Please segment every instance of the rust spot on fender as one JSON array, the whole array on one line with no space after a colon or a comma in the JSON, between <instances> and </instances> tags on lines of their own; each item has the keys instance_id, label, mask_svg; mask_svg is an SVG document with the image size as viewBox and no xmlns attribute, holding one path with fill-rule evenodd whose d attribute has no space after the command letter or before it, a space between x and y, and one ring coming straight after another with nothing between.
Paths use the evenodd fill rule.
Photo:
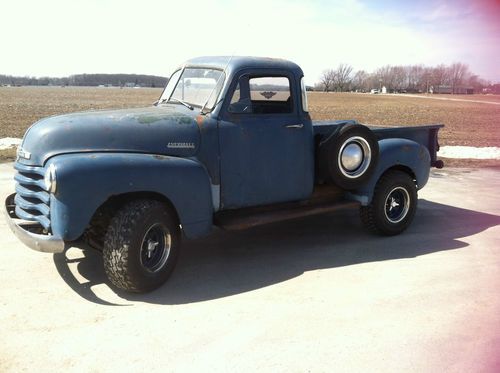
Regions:
<instances>
[{"instance_id":1,"label":"rust spot on fender","mask_svg":"<svg viewBox=\"0 0 500 373\"><path fill-rule=\"evenodd\" d=\"M423 160L427 157L426 156L425 148L421 147L420 148L418 155L419 159Z\"/></svg>"},{"instance_id":2,"label":"rust spot on fender","mask_svg":"<svg viewBox=\"0 0 500 373\"><path fill-rule=\"evenodd\" d=\"M204 121L204 117L202 115L198 115L196 118L196 122L199 128L201 129Z\"/></svg>"},{"instance_id":3,"label":"rust spot on fender","mask_svg":"<svg viewBox=\"0 0 500 373\"><path fill-rule=\"evenodd\" d=\"M163 155L153 155L153 159L154 158L158 160L168 160L168 157Z\"/></svg>"},{"instance_id":4,"label":"rust spot on fender","mask_svg":"<svg viewBox=\"0 0 500 373\"><path fill-rule=\"evenodd\" d=\"M141 116L137 116L137 121L142 124L150 124L155 122L160 121L164 119L164 116L158 115L139 115Z\"/></svg>"}]
</instances>

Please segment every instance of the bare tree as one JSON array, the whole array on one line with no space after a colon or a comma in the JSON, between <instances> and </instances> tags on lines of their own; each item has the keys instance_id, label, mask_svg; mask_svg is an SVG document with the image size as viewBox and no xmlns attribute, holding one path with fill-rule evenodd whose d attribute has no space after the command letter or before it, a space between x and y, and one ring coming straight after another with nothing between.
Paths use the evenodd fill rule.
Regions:
<instances>
[{"instance_id":1,"label":"bare tree","mask_svg":"<svg viewBox=\"0 0 500 373\"><path fill-rule=\"evenodd\" d=\"M353 70L352 66L345 64L340 64L334 72L333 79L336 90L342 92L348 90L350 84L352 80L351 74Z\"/></svg>"},{"instance_id":2,"label":"bare tree","mask_svg":"<svg viewBox=\"0 0 500 373\"><path fill-rule=\"evenodd\" d=\"M320 83L322 87L323 91L328 92L333 89L335 80L335 71L331 69L324 70L320 78Z\"/></svg>"},{"instance_id":3,"label":"bare tree","mask_svg":"<svg viewBox=\"0 0 500 373\"><path fill-rule=\"evenodd\" d=\"M488 86L488 83L470 72L469 68L466 64L460 63L455 63L448 66L442 64L432 67L426 67L422 65L394 66L388 65L378 68L372 74L362 70L353 73L352 66L345 64L341 64L335 69L329 69L324 71L317 87L324 91L330 91L335 90L340 91L353 90L366 92L373 88L381 89L384 85L388 91L405 92L403 91L425 92L429 92L432 86L437 93L437 87L446 85L451 86L451 92L455 93L459 92L458 87L461 85L466 85L473 88L475 92L481 92L484 87Z\"/></svg>"},{"instance_id":4,"label":"bare tree","mask_svg":"<svg viewBox=\"0 0 500 373\"><path fill-rule=\"evenodd\" d=\"M452 92L455 93L457 92L457 88L458 86L463 84L466 78L470 75L468 66L462 63L453 63L448 69L449 73L450 81L452 88Z\"/></svg>"},{"instance_id":5,"label":"bare tree","mask_svg":"<svg viewBox=\"0 0 500 373\"><path fill-rule=\"evenodd\" d=\"M449 75L448 68L443 64L441 64L437 66L432 68L431 77L431 84L435 87L441 86L447 84Z\"/></svg>"},{"instance_id":6,"label":"bare tree","mask_svg":"<svg viewBox=\"0 0 500 373\"><path fill-rule=\"evenodd\" d=\"M391 85L389 88L394 90L398 92L402 92L406 87L407 75L406 70L404 66L395 66L391 68Z\"/></svg>"},{"instance_id":7,"label":"bare tree","mask_svg":"<svg viewBox=\"0 0 500 373\"><path fill-rule=\"evenodd\" d=\"M356 91L365 92L369 91L370 89L370 76L366 71L362 70L360 70L355 73L352 80L352 89Z\"/></svg>"},{"instance_id":8,"label":"bare tree","mask_svg":"<svg viewBox=\"0 0 500 373\"><path fill-rule=\"evenodd\" d=\"M428 93L431 85L432 75L433 69L430 67L424 67L424 69L422 73L421 78L419 85L420 90L426 93Z\"/></svg>"},{"instance_id":9,"label":"bare tree","mask_svg":"<svg viewBox=\"0 0 500 373\"><path fill-rule=\"evenodd\" d=\"M407 75L407 90L412 91L419 91L419 85L422 79L422 74L423 76L424 69L423 65L411 65L406 67Z\"/></svg>"},{"instance_id":10,"label":"bare tree","mask_svg":"<svg viewBox=\"0 0 500 373\"><path fill-rule=\"evenodd\" d=\"M374 87L381 89L383 85L384 86L387 87L391 85L392 75L391 77L390 69L390 65L388 65L379 68L374 72L372 80Z\"/></svg>"}]
</instances>

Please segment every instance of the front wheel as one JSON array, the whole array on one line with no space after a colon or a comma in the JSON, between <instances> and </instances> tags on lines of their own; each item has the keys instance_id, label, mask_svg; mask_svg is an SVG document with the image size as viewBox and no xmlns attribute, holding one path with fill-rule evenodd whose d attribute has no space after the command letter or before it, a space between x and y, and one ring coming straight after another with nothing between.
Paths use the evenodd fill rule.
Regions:
<instances>
[{"instance_id":1,"label":"front wheel","mask_svg":"<svg viewBox=\"0 0 500 373\"><path fill-rule=\"evenodd\" d=\"M384 174L377 183L371 205L360 207L360 216L363 223L372 232L384 235L395 235L400 233L406 229L411 223L415 215L417 204L417 190L414 180L407 174L401 171L394 170Z\"/></svg>"},{"instance_id":2,"label":"front wheel","mask_svg":"<svg viewBox=\"0 0 500 373\"><path fill-rule=\"evenodd\" d=\"M118 211L111 221L104 239L103 258L105 271L112 284L121 289L133 292L146 292L161 286L168 278L176 265L180 243L180 228L173 215L163 203L153 200L136 200L127 204Z\"/></svg>"}]
</instances>

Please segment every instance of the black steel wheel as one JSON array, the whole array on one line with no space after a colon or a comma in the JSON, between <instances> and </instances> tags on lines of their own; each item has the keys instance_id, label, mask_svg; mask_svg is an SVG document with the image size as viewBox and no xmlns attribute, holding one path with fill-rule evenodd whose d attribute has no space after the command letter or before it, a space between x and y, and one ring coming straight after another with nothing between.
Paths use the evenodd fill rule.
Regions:
<instances>
[{"instance_id":1,"label":"black steel wheel","mask_svg":"<svg viewBox=\"0 0 500 373\"><path fill-rule=\"evenodd\" d=\"M411 223L415 215L417 204L417 191L415 182L411 176L404 172L396 170L387 172L381 177L376 186L371 204L360 208L360 212L361 220L368 229L376 233L384 235L395 235L400 233L406 229Z\"/></svg>"},{"instance_id":2,"label":"black steel wheel","mask_svg":"<svg viewBox=\"0 0 500 373\"><path fill-rule=\"evenodd\" d=\"M162 285L168 278L176 265L180 243L180 227L173 214L166 205L161 202L153 200L135 200L122 207L111 220L104 240L103 257L105 271L112 284L121 289L133 292L145 292L150 291Z\"/></svg>"}]
</instances>

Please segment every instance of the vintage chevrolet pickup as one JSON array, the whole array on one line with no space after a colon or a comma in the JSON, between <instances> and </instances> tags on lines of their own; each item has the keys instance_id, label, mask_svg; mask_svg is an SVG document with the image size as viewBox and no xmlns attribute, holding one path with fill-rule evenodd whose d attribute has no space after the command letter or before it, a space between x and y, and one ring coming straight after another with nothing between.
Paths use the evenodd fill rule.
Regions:
<instances>
[{"instance_id":1,"label":"vintage chevrolet pickup","mask_svg":"<svg viewBox=\"0 0 500 373\"><path fill-rule=\"evenodd\" d=\"M442 124L413 127L367 127L353 120L311 122L302 70L296 64L278 59L243 57L206 57L189 60L174 72L158 101L147 108L107 111L95 111L50 117L35 123L25 134L15 165L15 192L6 199L4 211L11 228L21 241L35 250L58 253L79 242L102 251L104 267L111 283L119 288L134 292L150 291L164 283L175 268L182 237L189 239L207 235L215 225L227 229L240 229L275 221L328 212L341 207L359 206L362 222L372 231L385 235L395 235L407 228L413 219L417 205L417 191L427 183L430 168L444 166L435 156L438 149L437 134Z\"/></svg>"}]
</instances>

